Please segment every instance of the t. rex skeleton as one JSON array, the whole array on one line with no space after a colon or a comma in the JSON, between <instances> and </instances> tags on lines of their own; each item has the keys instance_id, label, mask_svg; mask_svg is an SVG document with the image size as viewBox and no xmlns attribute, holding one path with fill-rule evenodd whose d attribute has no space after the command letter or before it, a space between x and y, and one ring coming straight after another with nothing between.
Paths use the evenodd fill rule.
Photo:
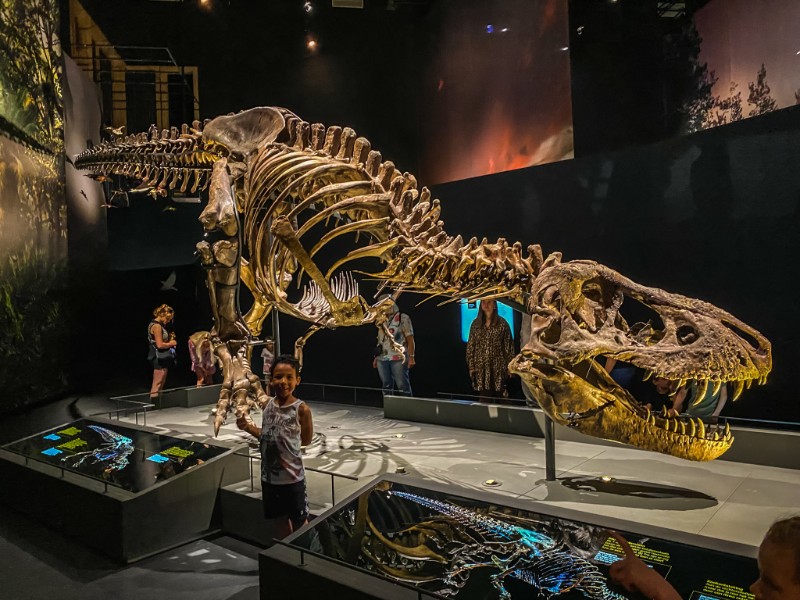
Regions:
<instances>
[{"instance_id":1,"label":"t. rex skeleton","mask_svg":"<svg viewBox=\"0 0 800 600\"><path fill-rule=\"evenodd\" d=\"M129 135L84 151L75 164L100 176L115 174L136 178L157 189L209 189L209 200L200 217L207 236L197 246L207 277L214 318L215 351L223 366L224 380L215 423L215 434L232 408L241 417L267 396L250 369L244 349L259 332L271 308L312 323L309 331L295 343L298 355L309 336L319 329L384 323L392 299L371 304L361 296L354 276L340 268L357 259L381 259L384 269L368 273L392 288L454 299L497 298L524 307L532 317L531 341L510 364L554 421L591 435L693 460L710 460L722 454L733 442L728 430L711 432L701 421L653 414L613 381L593 359L604 356L626 361L675 382L698 380L702 390L731 383L735 399L753 382L764 383L771 368L771 346L765 337L730 314L710 304L634 283L611 269L589 260L562 262L560 252L545 257L537 244L524 249L519 242L465 240L444 232L440 204L411 174L401 172L351 129L305 122L286 109L264 106L187 127ZM348 233L367 242L344 253L324 271L314 260L321 248ZM663 323L628 325L620 310L626 297L649 306ZM240 313L236 299L240 280L252 291L255 301L246 316ZM299 301L289 300L289 284L310 278Z\"/></svg>"}]
</instances>

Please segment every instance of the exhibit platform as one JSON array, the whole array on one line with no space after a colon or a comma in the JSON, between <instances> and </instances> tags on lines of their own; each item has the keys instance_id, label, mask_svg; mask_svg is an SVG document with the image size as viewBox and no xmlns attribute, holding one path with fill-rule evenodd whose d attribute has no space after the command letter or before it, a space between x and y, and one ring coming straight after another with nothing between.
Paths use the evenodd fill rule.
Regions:
<instances>
[{"instance_id":1,"label":"exhibit platform","mask_svg":"<svg viewBox=\"0 0 800 600\"><path fill-rule=\"evenodd\" d=\"M155 432L145 427L113 420L92 417L77 420L4 445L0 450L0 502L17 510L122 562L132 562L212 533L219 528L218 494L221 486L247 477L246 467L234 457L235 447L198 441Z\"/></svg>"},{"instance_id":2,"label":"exhibit platform","mask_svg":"<svg viewBox=\"0 0 800 600\"><path fill-rule=\"evenodd\" d=\"M358 478L333 480L336 501L376 477L401 471L411 477L449 486L453 493L486 491L523 502L541 501L591 517L598 515L757 547L771 522L800 512L800 470L729 461L692 462L625 446L573 441L556 439L557 482L545 480L544 440L540 438L384 418L382 409L310 401L317 435L304 460L305 466L322 472L308 471L309 508L317 516L332 506L330 473ZM212 405L192 408L169 408L148 414L148 426L198 441L212 441ZM232 513L246 531L229 530L247 539L262 520L256 461L254 476L225 486L225 492L241 496L230 501L236 511L223 511L224 526L227 531ZM234 444L256 441L236 428L232 418L221 430L218 442ZM498 482L493 488L484 484L489 479ZM247 463L247 457L233 457Z\"/></svg>"},{"instance_id":3,"label":"exhibit platform","mask_svg":"<svg viewBox=\"0 0 800 600\"><path fill-rule=\"evenodd\" d=\"M566 598L624 598L633 597L609 581L609 566L624 557L623 549L607 530L617 530L629 541L635 554L672 584L683 599L749 598L748 587L759 575L752 547L598 515L590 516L547 503L511 499L486 492L455 490L448 486L391 474L374 480L275 546L260 553L259 562L262 600L285 596L314 597L327 596L381 600L416 598L492 598L497 597L524 598L555 595Z\"/></svg>"},{"instance_id":4,"label":"exhibit platform","mask_svg":"<svg viewBox=\"0 0 800 600\"><path fill-rule=\"evenodd\" d=\"M400 420L459 427L505 434L520 435L537 438L544 438L545 413L539 408L532 409L523 405L500 405L468 400L398 396L386 395L384 399L384 416ZM717 460L754 464L800 470L800 432L742 426L732 419L730 426L735 442L731 448ZM556 424L556 437L560 440L619 448L621 444L585 435L575 430Z\"/></svg>"}]
</instances>

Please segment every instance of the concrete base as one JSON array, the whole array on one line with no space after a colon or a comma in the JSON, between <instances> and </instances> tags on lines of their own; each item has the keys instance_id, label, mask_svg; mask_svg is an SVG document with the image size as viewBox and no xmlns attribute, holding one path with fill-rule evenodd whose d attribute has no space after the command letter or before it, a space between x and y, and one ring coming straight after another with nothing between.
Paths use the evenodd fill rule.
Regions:
<instances>
[{"instance_id":1,"label":"concrete base","mask_svg":"<svg viewBox=\"0 0 800 600\"><path fill-rule=\"evenodd\" d=\"M43 463L0 449L0 502L13 508L122 562L132 562L204 535L220 528L218 493L221 486L245 479L248 475L247 462L233 456L233 449L139 493L134 493Z\"/></svg>"},{"instance_id":2,"label":"concrete base","mask_svg":"<svg viewBox=\"0 0 800 600\"><path fill-rule=\"evenodd\" d=\"M497 405L464 400L436 399L386 395L384 399L384 414L386 418L509 434L538 438L544 438L544 414L543 410L519 406ZM767 430L748 427L730 427L735 439L734 444L719 460L800 470L800 433L775 430ZM555 436L557 441L567 441L619 448L622 444L584 435L572 429L556 424Z\"/></svg>"},{"instance_id":3,"label":"concrete base","mask_svg":"<svg viewBox=\"0 0 800 600\"><path fill-rule=\"evenodd\" d=\"M220 501L222 520L221 528L226 533L265 547L272 547L274 535L264 517L260 489L252 490L248 481L243 481L225 487L220 490Z\"/></svg>"}]
</instances>

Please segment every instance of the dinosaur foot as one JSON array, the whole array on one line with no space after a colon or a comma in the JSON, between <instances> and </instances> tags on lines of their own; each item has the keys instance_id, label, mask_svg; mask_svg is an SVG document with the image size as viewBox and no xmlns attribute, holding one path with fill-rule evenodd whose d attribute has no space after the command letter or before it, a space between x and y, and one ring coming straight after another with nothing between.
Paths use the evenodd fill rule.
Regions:
<instances>
[{"instance_id":1,"label":"dinosaur foot","mask_svg":"<svg viewBox=\"0 0 800 600\"><path fill-rule=\"evenodd\" d=\"M214 350L222 361L222 366L224 378L216 410L214 421L214 435L217 436L221 427L227 422L228 415L232 410L238 422L243 419L247 421L251 420L250 415L251 410L264 407L269 399L262 386L259 377L253 373L246 356L246 346L240 343L236 343L237 349L231 352L233 343L229 342L221 345Z\"/></svg>"}]
</instances>

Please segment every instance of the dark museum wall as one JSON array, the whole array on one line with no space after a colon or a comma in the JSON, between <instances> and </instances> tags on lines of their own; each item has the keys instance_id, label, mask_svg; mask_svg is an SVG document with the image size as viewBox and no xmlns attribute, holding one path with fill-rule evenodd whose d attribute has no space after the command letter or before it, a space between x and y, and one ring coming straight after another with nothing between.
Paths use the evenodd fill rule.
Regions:
<instances>
[{"instance_id":1,"label":"dark museum wall","mask_svg":"<svg viewBox=\"0 0 800 600\"><path fill-rule=\"evenodd\" d=\"M794 107L745 121L629 151L595 156L439 186L434 191L443 201L442 215L450 234L502 237L540 243L545 251L563 250L564 260L588 258L604 263L638 282L706 300L720 306L765 334L773 343L774 369L767 386L754 388L737 403L726 408L727 415L800 422L800 407L796 401L792 372L800 357L796 339L800 320L792 309L798 290L800 243L796 232L800 223L800 175L795 164L800 135L800 107ZM427 355L459 356L462 346L450 321L455 309L448 309L447 318L417 317L418 326L431 341L420 343L418 382L423 379ZM461 360L440 362L438 376L443 381L467 381Z\"/></svg>"},{"instance_id":2,"label":"dark museum wall","mask_svg":"<svg viewBox=\"0 0 800 600\"><path fill-rule=\"evenodd\" d=\"M154 2L142 0L81 0L83 5L113 44L169 48L179 65L198 65L201 118L208 118L256 106L272 105L288 107L308 120L327 123L346 122L404 169L417 172L418 125L419 56L422 16L414 9L388 11L385 4L368 2L363 10L334 9L329 2L315 2L312 16L303 12L303 3L293 0L207 2ZM305 44L312 35L319 43L314 53Z\"/></svg>"}]
</instances>

